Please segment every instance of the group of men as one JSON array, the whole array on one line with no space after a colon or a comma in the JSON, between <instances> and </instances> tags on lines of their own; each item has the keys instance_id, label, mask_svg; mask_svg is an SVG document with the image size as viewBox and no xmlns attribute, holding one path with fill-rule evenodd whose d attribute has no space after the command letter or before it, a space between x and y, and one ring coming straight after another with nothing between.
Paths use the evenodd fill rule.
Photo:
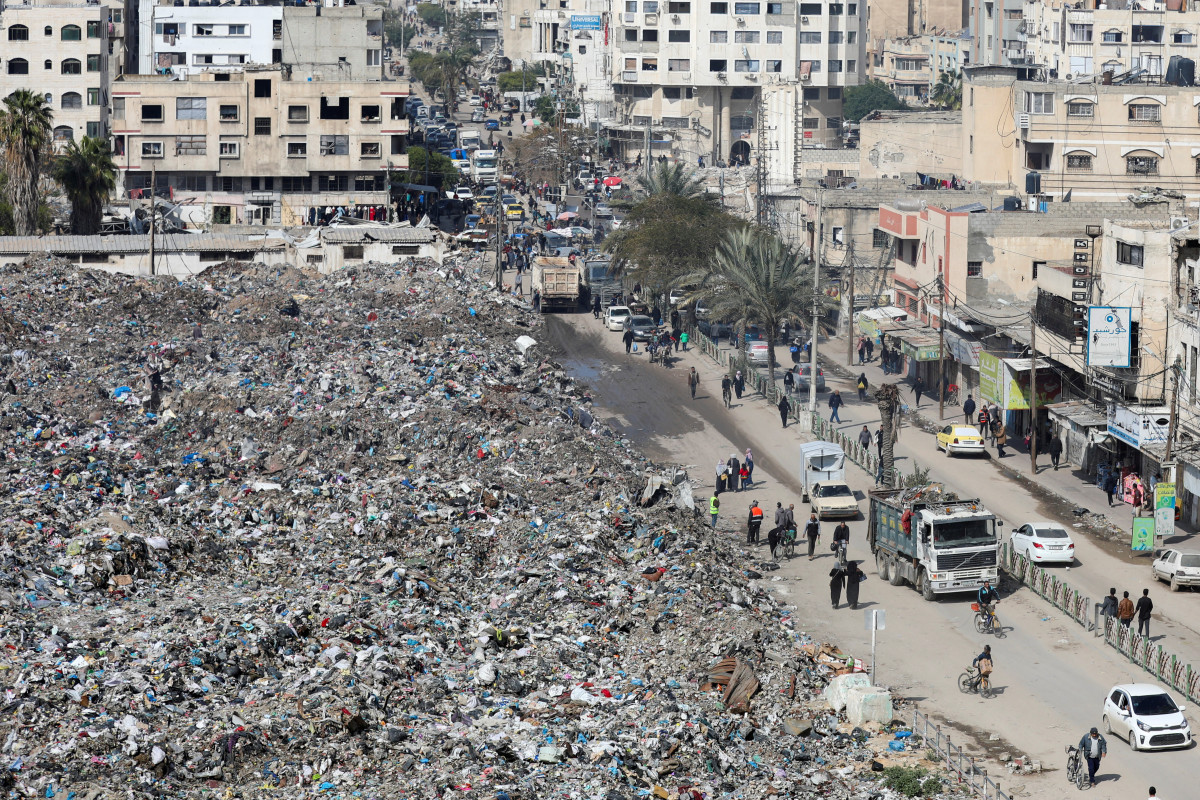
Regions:
<instances>
[{"instance_id":1,"label":"group of men","mask_svg":"<svg viewBox=\"0 0 1200 800\"><path fill-rule=\"evenodd\" d=\"M1118 600L1115 588L1110 588L1110 592L1099 605L1100 612L1103 616L1116 617L1122 626L1130 627L1133 619L1136 615L1139 624L1138 633L1146 638L1150 638L1150 622L1153 609L1153 602L1149 596L1149 589L1143 589L1142 595L1135 604L1131 599L1128 591L1123 592L1122 598Z\"/></svg>"}]
</instances>

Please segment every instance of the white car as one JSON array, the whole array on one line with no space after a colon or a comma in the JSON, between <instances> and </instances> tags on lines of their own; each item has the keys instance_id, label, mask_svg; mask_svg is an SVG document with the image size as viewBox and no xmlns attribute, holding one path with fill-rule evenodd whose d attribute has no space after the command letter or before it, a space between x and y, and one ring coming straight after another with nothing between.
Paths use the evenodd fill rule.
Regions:
<instances>
[{"instance_id":1,"label":"white car","mask_svg":"<svg viewBox=\"0 0 1200 800\"><path fill-rule=\"evenodd\" d=\"M610 306L607 310L605 316L605 324L609 331L623 331L625 321L631 316L631 312L629 308L625 306Z\"/></svg>"},{"instance_id":2,"label":"white car","mask_svg":"<svg viewBox=\"0 0 1200 800\"><path fill-rule=\"evenodd\" d=\"M1200 586L1200 551L1190 550L1166 550L1152 564L1152 574L1155 579L1167 581L1170 585L1171 591L1178 591L1181 586Z\"/></svg>"},{"instance_id":3,"label":"white car","mask_svg":"<svg viewBox=\"0 0 1200 800\"><path fill-rule=\"evenodd\" d=\"M669 294L669 304L672 306L676 306L686 295L684 291L680 289L672 289Z\"/></svg>"},{"instance_id":4,"label":"white car","mask_svg":"<svg viewBox=\"0 0 1200 800\"><path fill-rule=\"evenodd\" d=\"M769 360L770 350L767 342L758 340L747 343L747 359L752 363L756 365L767 365Z\"/></svg>"},{"instance_id":5,"label":"white car","mask_svg":"<svg viewBox=\"0 0 1200 800\"><path fill-rule=\"evenodd\" d=\"M468 104L471 106L482 106L482 100L481 96L477 95L471 95L468 99Z\"/></svg>"},{"instance_id":6,"label":"white car","mask_svg":"<svg viewBox=\"0 0 1200 800\"><path fill-rule=\"evenodd\" d=\"M1012 530L1010 541L1015 554L1027 556L1032 563L1056 563L1073 564L1075 556L1075 546L1067 530L1060 524L1049 522L1037 521L1028 523Z\"/></svg>"},{"instance_id":7,"label":"white car","mask_svg":"<svg viewBox=\"0 0 1200 800\"><path fill-rule=\"evenodd\" d=\"M454 194L456 199L463 200L470 200L474 198L474 195L471 189L467 186L460 186L455 189Z\"/></svg>"},{"instance_id":8,"label":"white car","mask_svg":"<svg viewBox=\"0 0 1200 800\"><path fill-rule=\"evenodd\" d=\"M1103 718L1105 731L1127 739L1132 751L1186 747L1192 742L1192 734L1188 723L1183 714L1184 707L1177 704L1169 694L1155 685L1147 684L1125 684L1112 687L1105 699L1103 707Z\"/></svg>"},{"instance_id":9,"label":"white car","mask_svg":"<svg viewBox=\"0 0 1200 800\"><path fill-rule=\"evenodd\" d=\"M811 510L817 514L818 519L833 517L857 518L859 511L858 501L849 485L841 481L828 481L813 484L809 490Z\"/></svg>"}]
</instances>

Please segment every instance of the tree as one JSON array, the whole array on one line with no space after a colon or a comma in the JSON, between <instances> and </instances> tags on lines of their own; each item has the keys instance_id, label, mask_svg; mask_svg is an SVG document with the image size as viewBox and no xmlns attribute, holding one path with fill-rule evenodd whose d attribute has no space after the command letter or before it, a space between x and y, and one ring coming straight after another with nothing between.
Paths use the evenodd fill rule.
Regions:
<instances>
[{"instance_id":1,"label":"tree","mask_svg":"<svg viewBox=\"0 0 1200 800\"><path fill-rule=\"evenodd\" d=\"M637 175L636 182L639 188L649 196L668 194L680 197L712 199L707 193L701 180L696 176L695 171L690 171L680 162L672 164L657 162L648 174Z\"/></svg>"},{"instance_id":2,"label":"tree","mask_svg":"<svg viewBox=\"0 0 1200 800\"><path fill-rule=\"evenodd\" d=\"M384 13L384 31L389 45L398 49L397 58L400 52L407 48L410 42L415 36L418 29L416 25L406 21L406 14L402 11L385 6Z\"/></svg>"},{"instance_id":3,"label":"tree","mask_svg":"<svg viewBox=\"0 0 1200 800\"><path fill-rule=\"evenodd\" d=\"M6 198L13 208L15 231L17 235L32 235L36 233L40 202L38 187L51 138L52 112L42 94L21 88L4 99L0 115L0 144L3 148L5 170L9 177L4 189Z\"/></svg>"},{"instance_id":4,"label":"tree","mask_svg":"<svg viewBox=\"0 0 1200 800\"><path fill-rule=\"evenodd\" d=\"M880 384L874 395L880 412L882 436L880 472L882 476L882 484L896 489L896 478L894 466L894 443L896 439L896 421L900 404L900 395L897 385L890 383Z\"/></svg>"},{"instance_id":5,"label":"tree","mask_svg":"<svg viewBox=\"0 0 1200 800\"><path fill-rule=\"evenodd\" d=\"M962 96L961 73L957 71L951 72L940 72L938 82L934 85L931 95L931 102L936 106L944 109L957 110L962 108Z\"/></svg>"},{"instance_id":6,"label":"tree","mask_svg":"<svg viewBox=\"0 0 1200 800\"><path fill-rule=\"evenodd\" d=\"M844 93L843 114L846 119L853 122L858 122L869 113L879 110L894 110L905 109L904 105L882 81L872 80L858 86L845 88Z\"/></svg>"},{"instance_id":7,"label":"tree","mask_svg":"<svg viewBox=\"0 0 1200 800\"><path fill-rule=\"evenodd\" d=\"M544 76L544 69L539 65L534 68L527 68L521 71L502 72L497 77L497 83L498 91L502 93L524 91L536 91L539 87L538 79Z\"/></svg>"},{"instance_id":8,"label":"tree","mask_svg":"<svg viewBox=\"0 0 1200 800\"><path fill-rule=\"evenodd\" d=\"M566 172L592 153L595 139L592 133L583 128L575 126L556 128L549 125L542 125L531 130L527 135L513 139L512 144L506 147L506 155L512 159L514 167L530 180L559 182L570 177Z\"/></svg>"},{"instance_id":9,"label":"tree","mask_svg":"<svg viewBox=\"0 0 1200 800\"><path fill-rule=\"evenodd\" d=\"M439 5L432 3L419 3L417 6L417 15L425 25L436 28L445 27L448 20L447 12Z\"/></svg>"},{"instance_id":10,"label":"tree","mask_svg":"<svg viewBox=\"0 0 1200 800\"><path fill-rule=\"evenodd\" d=\"M408 172L396 173L401 176L401 182L422 185L428 185L444 189L456 187L459 181L459 172L450 159L444 155L434 152L431 158L429 152L423 147L409 147L407 151L409 162ZM425 170L428 158L428 171Z\"/></svg>"},{"instance_id":11,"label":"tree","mask_svg":"<svg viewBox=\"0 0 1200 800\"><path fill-rule=\"evenodd\" d=\"M550 124L557 124L559 119L559 112L557 100L550 95L543 95L537 99L534 109L534 115L544 122ZM569 118L573 119L579 117L580 111L578 103L573 98L565 98L562 113L564 119Z\"/></svg>"},{"instance_id":12,"label":"tree","mask_svg":"<svg viewBox=\"0 0 1200 800\"><path fill-rule=\"evenodd\" d=\"M482 13L477 11L462 13L450 19L447 39L452 49L464 47L473 49L477 55L477 32L482 26Z\"/></svg>"},{"instance_id":13,"label":"tree","mask_svg":"<svg viewBox=\"0 0 1200 800\"><path fill-rule=\"evenodd\" d=\"M104 205L115 186L116 166L112 158L108 141L85 136L80 145L72 141L65 152L56 158L52 170L52 175L62 186L72 206L71 229L72 234L89 235L99 233Z\"/></svg>"}]
</instances>

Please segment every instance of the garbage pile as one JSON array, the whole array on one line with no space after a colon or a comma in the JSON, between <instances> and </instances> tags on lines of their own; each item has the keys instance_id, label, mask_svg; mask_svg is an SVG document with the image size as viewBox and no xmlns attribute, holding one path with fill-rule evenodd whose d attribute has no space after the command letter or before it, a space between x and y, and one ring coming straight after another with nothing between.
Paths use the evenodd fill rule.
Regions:
<instances>
[{"instance_id":1,"label":"garbage pile","mask_svg":"<svg viewBox=\"0 0 1200 800\"><path fill-rule=\"evenodd\" d=\"M752 580L776 565L749 563L701 524L684 478L652 465L589 413L587 395L537 343L539 320L523 302L488 288L482 263L464 260L368 265L325 276L292 268L222 265L189 280L137 280L40 259L0 268L4 539L0 549L0 672L5 692L0 787L12 795L52 798L317 796L376 798L780 798L815 792L832 797L893 797L880 778L884 766L922 757L896 723L850 726L828 709L821 693L832 676L857 670L853 660L809 640L801 620Z\"/></svg>"}]
</instances>

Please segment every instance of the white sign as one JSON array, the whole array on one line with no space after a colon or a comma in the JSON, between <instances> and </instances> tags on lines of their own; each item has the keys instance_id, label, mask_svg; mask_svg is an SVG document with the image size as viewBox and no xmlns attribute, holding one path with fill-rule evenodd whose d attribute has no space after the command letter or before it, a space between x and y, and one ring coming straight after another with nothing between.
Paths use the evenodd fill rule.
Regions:
<instances>
[{"instance_id":1,"label":"white sign","mask_svg":"<svg viewBox=\"0 0 1200 800\"><path fill-rule=\"evenodd\" d=\"M1088 308L1087 353L1087 365L1092 366L1100 366L1126 368L1131 367L1131 309L1102 306Z\"/></svg>"},{"instance_id":2,"label":"white sign","mask_svg":"<svg viewBox=\"0 0 1200 800\"><path fill-rule=\"evenodd\" d=\"M1108 433L1135 448L1151 445L1165 445L1169 428L1169 407L1139 407L1131 408L1110 403L1108 409L1107 428Z\"/></svg>"},{"instance_id":3,"label":"white sign","mask_svg":"<svg viewBox=\"0 0 1200 800\"><path fill-rule=\"evenodd\" d=\"M886 630L886 614L885 610L868 609L864 612L865 624L865 630Z\"/></svg>"}]
</instances>

